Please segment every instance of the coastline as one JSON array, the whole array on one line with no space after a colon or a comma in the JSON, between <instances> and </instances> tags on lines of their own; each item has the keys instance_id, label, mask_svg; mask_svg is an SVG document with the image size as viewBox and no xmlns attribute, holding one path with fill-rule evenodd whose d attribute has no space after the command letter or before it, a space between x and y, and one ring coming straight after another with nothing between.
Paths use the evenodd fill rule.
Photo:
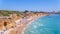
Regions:
<instances>
[{"instance_id":1,"label":"coastline","mask_svg":"<svg viewBox=\"0 0 60 34\"><path fill-rule=\"evenodd\" d=\"M23 18L22 21L21 20L20 21L18 20L18 22L15 23L20 23L19 26L17 26L16 28L13 28L13 30L10 31L10 34L13 34L14 31L15 31L15 34L24 34L25 29L34 21L37 20L37 19L48 15L48 14L45 14L43 15L44 14L40 15L38 14L38 15L29 16L25 19ZM21 21L21 22L20 22Z\"/></svg>"},{"instance_id":2,"label":"coastline","mask_svg":"<svg viewBox=\"0 0 60 34\"><path fill-rule=\"evenodd\" d=\"M39 18L46 16L48 15L44 15L42 16L38 16L31 19L33 20L29 21L29 22L26 26L26 28L25 26L22 32L22 34L24 34L24 32L29 25L33 22Z\"/></svg>"}]
</instances>

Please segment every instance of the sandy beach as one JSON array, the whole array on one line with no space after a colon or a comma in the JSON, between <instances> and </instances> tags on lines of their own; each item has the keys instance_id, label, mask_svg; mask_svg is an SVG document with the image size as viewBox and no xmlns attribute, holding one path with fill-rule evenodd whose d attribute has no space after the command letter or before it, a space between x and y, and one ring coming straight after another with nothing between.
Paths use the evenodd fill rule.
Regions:
<instances>
[{"instance_id":1,"label":"sandy beach","mask_svg":"<svg viewBox=\"0 0 60 34\"><path fill-rule=\"evenodd\" d=\"M26 31L26 29L31 23L39 18L43 17L49 14L37 14L39 15L35 14L31 15L31 14L23 18L21 18L15 21L16 23L16 27L14 28L12 28L4 32L4 34L24 34L24 31Z\"/></svg>"},{"instance_id":2,"label":"sandy beach","mask_svg":"<svg viewBox=\"0 0 60 34\"><path fill-rule=\"evenodd\" d=\"M23 22L21 22L19 27L17 29L16 34L24 34L24 32L27 27L28 26L35 20L41 17L46 16L46 15L39 16L41 15L37 16L38 15L31 17L30 17Z\"/></svg>"}]
</instances>

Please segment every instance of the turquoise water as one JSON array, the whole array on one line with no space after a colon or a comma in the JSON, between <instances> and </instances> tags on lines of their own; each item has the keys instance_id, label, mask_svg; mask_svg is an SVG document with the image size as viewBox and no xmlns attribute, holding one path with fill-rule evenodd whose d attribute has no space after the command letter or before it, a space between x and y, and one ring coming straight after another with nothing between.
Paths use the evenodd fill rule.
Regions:
<instances>
[{"instance_id":1,"label":"turquoise water","mask_svg":"<svg viewBox=\"0 0 60 34\"><path fill-rule=\"evenodd\" d=\"M38 20L36 20L32 23L30 23L32 24L28 26L24 33L25 34L60 34L60 15L58 13L57 15L55 14L47 16L37 19Z\"/></svg>"}]
</instances>

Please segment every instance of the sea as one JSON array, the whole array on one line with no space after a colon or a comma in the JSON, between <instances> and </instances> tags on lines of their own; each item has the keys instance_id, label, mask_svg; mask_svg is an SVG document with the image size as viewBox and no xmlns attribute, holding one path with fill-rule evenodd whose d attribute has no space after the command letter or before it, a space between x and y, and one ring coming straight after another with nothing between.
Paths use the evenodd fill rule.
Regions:
<instances>
[{"instance_id":1,"label":"sea","mask_svg":"<svg viewBox=\"0 0 60 34\"><path fill-rule=\"evenodd\" d=\"M50 15L38 18L38 19L34 21L28 26L24 32L24 34L60 34L60 14L50 14Z\"/></svg>"}]
</instances>

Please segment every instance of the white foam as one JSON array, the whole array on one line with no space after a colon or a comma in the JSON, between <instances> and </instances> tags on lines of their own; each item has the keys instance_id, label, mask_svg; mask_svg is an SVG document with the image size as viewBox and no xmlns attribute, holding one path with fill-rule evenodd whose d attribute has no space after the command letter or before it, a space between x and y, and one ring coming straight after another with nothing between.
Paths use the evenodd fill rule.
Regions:
<instances>
[{"instance_id":1,"label":"white foam","mask_svg":"<svg viewBox=\"0 0 60 34\"><path fill-rule=\"evenodd\" d=\"M37 26L35 25L32 27L37 28Z\"/></svg>"},{"instance_id":2,"label":"white foam","mask_svg":"<svg viewBox=\"0 0 60 34\"><path fill-rule=\"evenodd\" d=\"M42 24L37 24L40 26L45 26Z\"/></svg>"}]
</instances>

